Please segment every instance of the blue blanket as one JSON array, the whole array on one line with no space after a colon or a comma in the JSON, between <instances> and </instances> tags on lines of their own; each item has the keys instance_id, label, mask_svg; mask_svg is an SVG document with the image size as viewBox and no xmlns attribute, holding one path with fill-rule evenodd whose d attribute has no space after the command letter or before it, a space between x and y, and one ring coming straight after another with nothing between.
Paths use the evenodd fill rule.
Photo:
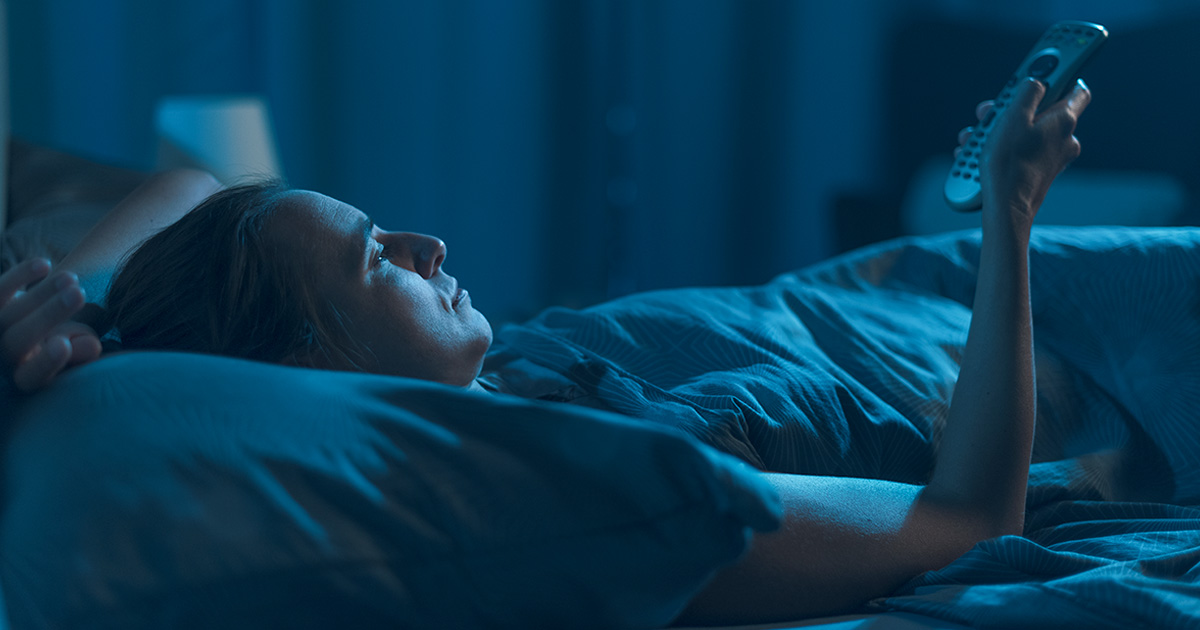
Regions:
<instances>
[{"instance_id":1,"label":"blue blanket","mask_svg":"<svg viewBox=\"0 0 1200 630\"><path fill-rule=\"evenodd\" d=\"M551 308L529 323L502 328L486 367L499 388L524 396L574 401L673 426L765 470L923 482L929 474L966 336L979 251L977 231L888 242L786 275L760 287L670 290L639 295L580 311ZM1031 279L1036 343L1039 415L1025 536L988 540L945 569L921 576L877 607L923 613L973 625L1000 627L1200 627L1200 508L1200 459L1200 229L1040 228L1032 240Z\"/></svg>"}]
</instances>

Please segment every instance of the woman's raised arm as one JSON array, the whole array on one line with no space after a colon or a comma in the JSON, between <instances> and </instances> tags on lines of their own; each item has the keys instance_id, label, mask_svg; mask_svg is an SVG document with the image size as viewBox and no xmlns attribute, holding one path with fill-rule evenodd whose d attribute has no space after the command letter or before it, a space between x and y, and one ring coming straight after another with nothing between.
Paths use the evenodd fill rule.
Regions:
<instances>
[{"instance_id":1,"label":"woman's raised arm","mask_svg":"<svg viewBox=\"0 0 1200 630\"><path fill-rule=\"evenodd\" d=\"M781 530L756 537L748 554L740 563L722 571L681 617L683 623L742 623L799 618L848 612L879 596L886 596L914 576L947 564L985 538L1021 533L1035 414L1032 332L1029 298L1028 249L1032 221L1053 179L1080 152L1074 124L1091 99L1082 83L1067 98L1036 113L1045 89L1032 79L1021 86L1010 108L999 116L983 159L983 229L978 281L966 348L931 480L924 487L876 480L777 474L766 475L783 499L786 520Z\"/></svg>"},{"instance_id":2,"label":"woman's raised arm","mask_svg":"<svg viewBox=\"0 0 1200 630\"><path fill-rule=\"evenodd\" d=\"M193 169L178 169L159 173L150 177L102 218L61 262L58 268L77 274L87 285L87 278L94 274L108 275L133 250L150 237L172 224L209 196L223 187L209 172Z\"/></svg>"}]
</instances>

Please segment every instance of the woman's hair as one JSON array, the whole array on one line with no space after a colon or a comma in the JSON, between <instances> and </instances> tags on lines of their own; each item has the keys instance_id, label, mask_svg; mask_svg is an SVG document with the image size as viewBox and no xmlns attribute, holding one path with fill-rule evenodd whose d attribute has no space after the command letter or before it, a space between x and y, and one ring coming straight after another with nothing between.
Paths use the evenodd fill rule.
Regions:
<instances>
[{"instance_id":1,"label":"woman's hair","mask_svg":"<svg viewBox=\"0 0 1200 630\"><path fill-rule=\"evenodd\" d=\"M276 217L287 189L277 180L235 186L215 193L174 224L149 239L126 260L108 292L107 309L124 348L202 352L264 361L336 369L361 370L366 351L346 332L340 312L312 288L311 277L293 255L287 255L263 228Z\"/></svg>"}]
</instances>

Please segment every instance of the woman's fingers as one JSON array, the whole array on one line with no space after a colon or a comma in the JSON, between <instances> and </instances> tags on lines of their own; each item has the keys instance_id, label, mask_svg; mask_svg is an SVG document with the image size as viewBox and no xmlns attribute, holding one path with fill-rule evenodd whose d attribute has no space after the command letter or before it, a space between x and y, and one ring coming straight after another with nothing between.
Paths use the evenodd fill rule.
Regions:
<instances>
[{"instance_id":1,"label":"woman's fingers","mask_svg":"<svg viewBox=\"0 0 1200 630\"><path fill-rule=\"evenodd\" d=\"M1041 132L1041 141L1051 149L1050 154L1061 162L1060 170L1080 155L1081 151L1080 143L1074 135L1079 118L1091 101L1091 92L1080 79L1066 97L1048 107L1033 119L1034 128Z\"/></svg>"},{"instance_id":2,"label":"woman's fingers","mask_svg":"<svg viewBox=\"0 0 1200 630\"><path fill-rule=\"evenodd\" d=\"M1078 120L1091 101L1091 92L1083 82L1079 80L1068 96L1048 110L1043 115L1048 113L1054 115L1055 119L1052 124L1060 125L1059 134L1063 137L1069 137L1073 140L1073 134Z\"/></svg>"},{"instance_id":3,"label":"woman's fingers","mask_svg":"<svg viewBox=\"0 0 1200 630\"><path fill-rule=\"evenodd\" d=\"M78 278L73 273L65 272L54 274L46 278L47 274L24 271L19 266L0 277L0 334L30 315L61 291L70 291L73 287L78 288ZM21 289L35 282L37 284L25 292Z\"/></svg>"},{"instance_id":4,"label":"woman's fingers","mask_svg":"<svg viewBox=\"0 0 1200 630\"><path fill-rule=\"evenodd\" d=\"M4 309L20 291L29 285L41 280L49 274L51 267L49 261L43 258L35 258L24 261L8 271L0 275L0 309ZM0 321L0 326L4 325Z\"/></svg>"},{"instance_id":5,"label":"woman's fingers","mask_svg":"<svg viewBox=\"0 0 1200 630\"><path fill-rule=\"evenodd\" d=\"M68 322L57 327L39 344L32 349L16 367L12 375L13 381L19 389L26 391L34 391L48 385L66 368L95 360L101 355L101 344L96 334L89 326L76 322Z\"/></svg>"},{"instance_id":6,"label":"woman's fingers","mask_svg":"<svg viewBox=\"0 0 1200 630\"><path fill-rule=\"evenodd\" d=\"M96 332L89 326L76 322L68 322L58 328L55 332L63 335L67 338L71 350L67 365L74 366L97 359L102 354L102 346Z\"/></svg>"},{"instance_id":7,"label":"woman's fingers","mask_svg":"<svg viewBox=\"0 0 1200 630\"><path fill-rule=\"evenodd\" d=\"M1081 153L1081 146L1079 140L1074 135L1075 128L1080 117L1092 100L1092 95L1089 88L1082 79L1078 79L1071 93L1066 100L1066 109L1070 119L1070 127L1068 143L1071 160L1078 157Z\"/></svg>"},{"instance_id":8,"label":"woman's fingers","mask_svg":"<svg viewBox=\"0 0 1200 630\"><path fill-rule=\"evenodd\" d=\"M19 389L32 391L48 384L66 367L92 361L100 356L101 346L96 334L89 326L71 320L72 315L85 305L86 298L77 278L73 273L51 274L51 263L44 259L33 259L22 263L0 276L0 378L10 378Z\"/></svg>"},{"instance_id":9,"label":"woman's fingers","mask_svg":"<svg viewBox=\"0 0 1200 630\"><path fill-rule=\"evenodd\" d=\"M1045 94L1046 89L1044 84L1034 79L1026 79L1016 90L1011 105L1006 113L1008 119L1022 122L1026 126L1032 125L1038 106Z\"/></svg>"},{"instance_id":10,"label":"woman's fingers","mask_svg":"<svg viewBox=\"0 0 1200 630\"><path fill-rule=\"evenodd\" d=\"M1082 79L1078 79L1072 91L1067 100L1067 109L1072 112L1077 119L1080 116L1090 103L1092 99L1091 91Z\"/></svg>"},{"instance_id":11,"label":"woman's fingers","mask_svg":"<svg viewBox=\"0 0 1200 630\"><path fill-rule=\"evenodd\" d=\"M990 110L994 107L994 100L986 100L978 103L975 111L977 119L982 121Z\"/></svg>"},{"instance_id":12,"label":"woman's fingers","mask_svg":"<svg viewBox=\"0 0 1200 630\"><path fill-rule=\"evenodd\" d=\"M1029 78L1016 88L1011 104L998 116L984 152L982 166L991 194L1003 197L991 206L1003 214L1007 207L1031 222L1056 176L1081 153L1080 143L1073 135L1080 115L1092 98L1085 85L1079 83L1066 98L1050 104L1039 112L1039 107L1046 97L1046 86L1038 81ZM1006 220L1014 215L1006 213Z\"/></svg>"},{"instance_id":13,"label":"woman's fingers","mask_svg":"<svg viewBox=\"0 0 1200 630\"><path fill-rule=\"evenodd\" d=\"M978 120L982 121L992 109L994 106L994 101L990 100L986 100L979 103L976 108L975 112ZM959 131L958 138L958 145L964 145L969 139L974 130L974 126L968 126Z\"/></svg>"},{"instance_id":14,"label":"woman's fingers","mask_svg":"<svg viewBox=\"0 0 1200 630\"><path fill-rule=\"evenodd\" d=\"M30 353L25 360L18 365L13 373L13 381L19 389L26 391L33 391L47 385L67 364L71 357L71 349L69 339L60 335L55 335L47 339Z\"/></svg>"},{"instance_id":15,"label":"woman's fingers","mask_svg":"<svg viewBox=\"0 0 1200 630\"><path fill-rule=\"evenodd\" d=\"M52 277L51 281L41 283L28 292L14 297L0 311L0 365L15 367L57 327L69 321L72 314L79 310L85 303L85 295L74 274L60 274Z\"/></svg>"}]
</instances>

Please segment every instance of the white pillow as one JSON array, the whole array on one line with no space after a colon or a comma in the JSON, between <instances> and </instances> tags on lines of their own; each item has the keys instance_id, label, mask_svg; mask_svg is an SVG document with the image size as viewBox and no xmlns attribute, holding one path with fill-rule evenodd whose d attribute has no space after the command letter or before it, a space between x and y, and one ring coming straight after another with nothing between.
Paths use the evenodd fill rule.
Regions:
<instances>
[{"instance_id":1,"label":"white pillow","mask_svg":"<svg viewBox=\"0 0 1200 630\"><path fill-rule=\"evenodd\" d=\"M755 471L678 433L589 409L478 393L414 380L283 367L202 355L127 352L75 369L34 397L0 400L15 411L15 428L0 456L5 486L0 529L0 575L13 625L20 628L307 627L517 628L650 627L668 623L715 570L744 552L751 530L778 526L779 501Z\"/></svg>"}]
</instances>

